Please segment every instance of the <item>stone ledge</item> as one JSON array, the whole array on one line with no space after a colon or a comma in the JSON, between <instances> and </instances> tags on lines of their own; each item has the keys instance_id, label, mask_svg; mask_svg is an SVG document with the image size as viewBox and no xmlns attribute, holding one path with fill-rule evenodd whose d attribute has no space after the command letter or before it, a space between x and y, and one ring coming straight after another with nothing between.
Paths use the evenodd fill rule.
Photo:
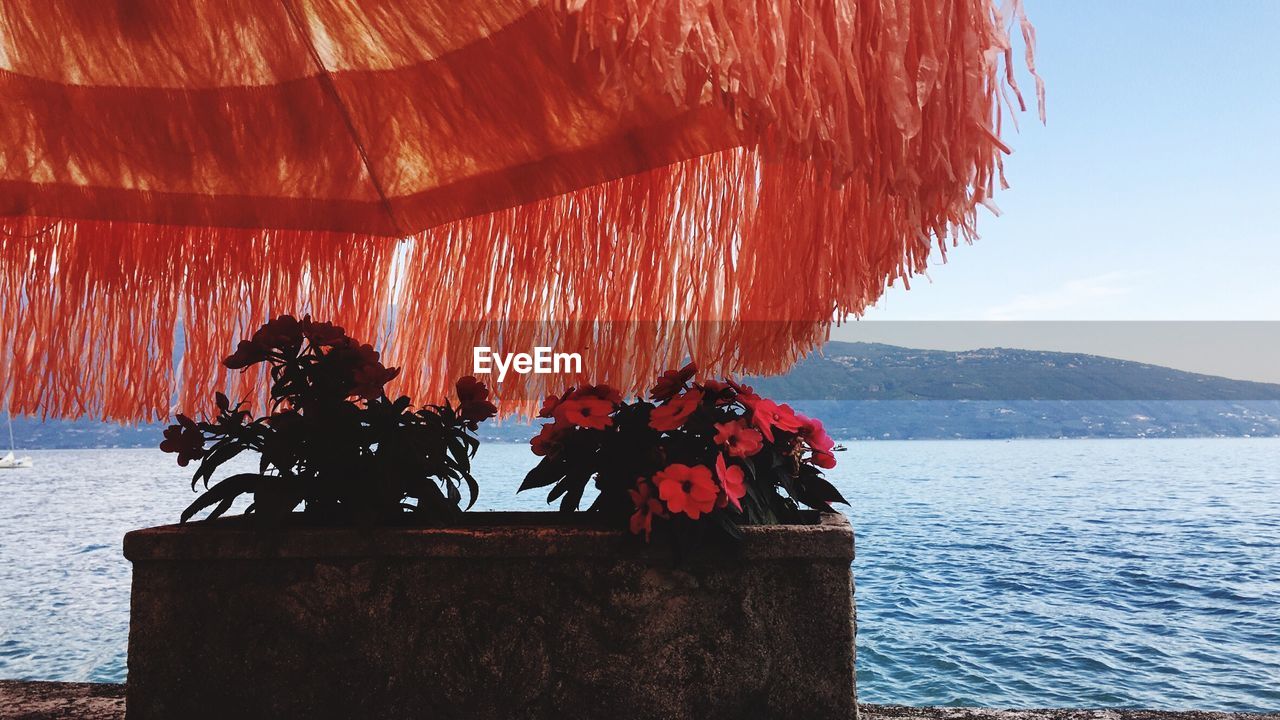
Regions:
<instances>
[{"instance_id":1,"label":"stone ledge","mask_svg":"<svg viewBox=\"0 0 1280 720\"><path fill-rule=\"evenodd\" d=\"M0 680L0 720L123 720L125 713L125 685L118 684L40 682Z\"/></svg>"},{"instance_id":2,"label":"stone ledge","mask_svg":"<svg viewBox=\"0 0 1280 720\"><path fill-rule=\"evenodd\" d=\"M124 720L125 686L120 684L68 683L0 680L0 720ZM1280 713L1259 714L1193 711L1100 710L1054 709L1014 710L977 708L913 707L863 704L860 708L863 720L1280 720Z\"/></svg>"},{"instance_id":3,"label":"stone ledge","mask_svg":"<svg viewBox=\"0 0 1280 720\"><path fill-rule=\"evenodd\" d=\"M124 535L124 556L131 561L236 560L273 558L314 559L381 557L515 558L530 557L617 557L621 552L634 557L671 558L669 548L644 545L624 529L612 528L583 513L568 515L543 510L539 512L465 512L454 526L429 528L407 526L370 528L293 526L283 531L265 531L244 516L135 530ZM743 541L732 548L750 558L819 558L848 563L854 554L853 530L845 514L805 512L806 524L743 527Z\"/></svg>"}]
</instances>

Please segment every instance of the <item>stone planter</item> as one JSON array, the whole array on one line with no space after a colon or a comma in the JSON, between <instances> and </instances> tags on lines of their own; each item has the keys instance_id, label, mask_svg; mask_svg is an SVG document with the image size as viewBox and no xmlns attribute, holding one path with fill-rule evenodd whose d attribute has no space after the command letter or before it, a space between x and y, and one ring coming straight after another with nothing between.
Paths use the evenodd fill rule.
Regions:
<instances>
[{"instance_id":1,"label":"stone planter","mask_svg":"<svg viewBox=\"0 0 1280 720\"><path fill-rule=\"evenodd\" d=\"M750 528L737 550L709 549L674 566L670 550L643 546L622 532L583 524L581 517L544 513L471 513L461 527L360 529L298 528L268 533L234 519L134 531L125 536L124 553L133 564L127 705L129 718L608 718L856 718L852 529L842 514L814 515L812 524Z\"/></svg>"}]
</instances>

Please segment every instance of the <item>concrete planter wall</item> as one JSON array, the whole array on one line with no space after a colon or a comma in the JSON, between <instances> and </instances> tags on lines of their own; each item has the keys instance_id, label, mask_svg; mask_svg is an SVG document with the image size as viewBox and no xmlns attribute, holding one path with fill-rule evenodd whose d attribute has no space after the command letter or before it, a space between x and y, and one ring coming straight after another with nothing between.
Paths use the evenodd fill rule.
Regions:
<instances>
[{"instance_id":1,"label":"concrete planter wall","mask_svg":"<svg viewBox=\"0 0 1280 720\"><path fill-rule=\"evenodd\" d=\"M268 534L233 520L140 530L127 534L123 549L134 566L127 698L128 718L608 718L856 718L852 581L853 535L843 515L815 516L814 524L751 528L737 551L709 550L674 567L668 550L641 547L622 532L578 524L554 513L473 513L464 528L375 530L300 528Z\"/></svg>"}]
</instances>

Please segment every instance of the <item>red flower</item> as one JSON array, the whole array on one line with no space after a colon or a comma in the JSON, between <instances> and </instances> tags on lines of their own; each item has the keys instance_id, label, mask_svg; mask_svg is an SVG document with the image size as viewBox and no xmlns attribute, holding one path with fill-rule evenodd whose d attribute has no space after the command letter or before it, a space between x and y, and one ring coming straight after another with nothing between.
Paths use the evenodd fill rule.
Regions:
<instances>
[{"instance_id":1,"label":"red flower","mask_svg":"<svg viewBox=\"0 0 1280 720\"><path fill-rule=\"evenodd\" d=\"M369 343L361 344L356 340L345 336L341 340L333 344L324 354L324 358L335 364L344 364L351 367L379 362L381 356Z\"/></svg>"},{"instance_id":2,"label":"red flower","mask_svg":"<svg viewBox=\"0 0 1280 720\"><path fill-rule=\"evenodd\" d=\"M538 414L538 417L545 418L551 418L556 408L565 400L569 393L566 392L565 395L559 396L551 395L547 395L544 401L543 405Z\"/></svg>"},{"instance_id":3,"label":"red flower","mask_svg":"<svg viewBox=\"0 0 1280 720\"><path fill-rule=\"evenodd\" d=\"M679 370L669 370L663 373L654 387L650 391L651 398L658 401L665 401L670 399L680 392L685 389L685 385L695 374L697 369L696 364L691 362Z\"/></svg>"},{"instance_id":4,"label":"red flower","mask_svg":"<svg viewBox=\"0 0 1280 720\"><path fill-rule=\"evenodd\" d=\"M833 448L835 443L826 432L822 422L815 418L809 418L803 415L797 414L796 418L801 422L797 433L813 450L821 452L828 452Z\"/></svg>"},{"instance_id":5,"label":"red flower","mask_svg":"<svg viewBox=\"0 0 1280 720\"><path fill-rule=\"evenodd\" d=\"M707 379L698 384L698 385L707 392L711 394L717 394L731 389L731 386L727 383L712 379Z\"/></svg>"},{"instance_id":6,"label":"red flower","mask_svg":"<svg viewBox=\"0 0 1280 720\"><path fill-rule=\"evenodd\" d=\"M321 365L325 368L327 376L335 378L352 377L357 369L365 366L380 365L380 355L371 345L367 344L362 345L350 338L344 338L344 340L330 347L322 354Z\"/></svg>"},{"instance_id":7,"label":"red flower","mask_svg":"<svg viewBox=\"0 0 1280 720\"><path fill-rule=\"evenodd\" d=\"M701 465L690 467L683 464L676 463L669 465L655 475L653 481L658 487L660 496L666 503L668 509L674 513L683 513L695 520L714 509L719 491L709 468Z\"/></svg>"},{"instance_id":8,"label":"red flower","mask_svg":"<svg viewBox=\"0 0 1280 720\"><path fill-rule=\"evenodd\" d=\"M556 454L562 446L562 440L565 429L556 423L547 423L542 426L539 433L530 440L531 450L535 455L544 456Z\"/></svg>"},{"instance_id":9,"label":"red flower","mask_svg":"<svg viewBox=\"0 0 1280 720\"><path fill-rule=\"evenodd\" d=\"M654 497L654 486L642 478L637 480L636 488L628 491L636 509L635 513L630 517L630 529L633 534L640 534L643 530L646 541L649 541L652 528L652 521L654 516L665 517L661 501Z\"/></svg>"},{"instance_id":10,"label":"red flower","mask_svg":"<svg viewBox=\"0 0 1280 720\"><path fill-rule=\"evenodd\" d=\"M375 362L356 367L353 372L353 383L352 394L367 400L375 399L383 394L385 384L399 375L399 368L386 368L381 363Z\"/></svg>"},{"instance_id":11,"label":"red flower","mask_svg":"<svg viewBox=\"0 0 1280 720\"><path fill-rule=\"evenodd\" d=\"M321 366L325 369L325 377L345 380L347 384L346 390L351 395L370 400L379 397L383 392L383 386L399 374L399 368L387 368L379 361L380 354L369 344L360 344L345 336L322 354Z\"/></svg>"},{"instance_id":12,"label":"red flower","mask_svg":"<svg viewBox=\"0 0 1280 720\"><path fill-rule=\"evenodd\" d=\"M459 414L462 419L474 425L479 422L486 420L497 414L497 406L488 399L490 391L485 384L479 381L473 376L464 376L457 381L455 386L460 403Z\"/></svg>"},{"instance_id":13,"label":"red flower","mask_svg":"<svg viewBox=\"0 0 1280 720\"><path fill-rule=\"evenodd\" d=\"M808 460L813 464L824 469L830 469L836 467L836 460L834 455L831 451L835 444L826 431L820 420L797 414L796 418L801 424L796 434L814 451Z\"/></svg>"},{"instance_id":14,"label":"red flower","mask_svg":"<svg viewBox=\"0 0 1280 720\"><path fill-rule=\"evenodd\" d=\"M607 385L601 384L568 389L561 396L547 395L537 417L563 419L563 413L572 409L576 417L583 409L578 406L572 406L563 410L559 410L563 404L573 401L591 401L589 415L610 414L622 401L621 392ZM612 419L605 421L594 420L591 424L585 426L601 429L611 424ZM601 401L609 404L607 412L601 412L602 406L593 401Z\"/></svg>"},{"instance_id":15,"label":"red flower","mask_svg":"<svg viewBox=\"0 0 1280 720\"><path fill-rule=\"evenodd\" d=\"M728 500L737 510L741 511L740 499L745 496L746 492L744 481L744 474L742 468L736 465L726 465L723 455L718 453L716 461L716 473L724 493Z\"/></svg>"},{"instance_id":16,"label":"red flower","mask_svg":"<svg viewBox=\"0 0 1280 720\"><path fill-rule=\"evenodd\" d=\"M736 392L729 384L712 379L708 379L695 386L704 390L707 396L714 398L715 404L720 405L726 404L733 401L736 396Z\"/></svg>"},{"instance_id":17,"label":"red flower","mask_svg":"<svg viewBox=\"0 0 1280 720\"><path fill-rule=\"evenodd\" d=\"M619 391L606 384L599 385L589 385L575 391L571 394L574 399L589 399L593 398L605 401L614 406L616 406L622 402L622 397Z\"/></svg>"},{"instance_id":18,"label":"red flower","mask_svg":"<svg viewBox=\"0 0 1280 720\"><path fill-rule=\"evenodd\" d=\"M760 397L753 394L744 394L740 399L751 409L751 422L769 442L774 441L773 429L777 429L789 432L796 432L801 426L801 422L787 405L778 405L772 401Z\"/></svg>"},{"instance_id":19,"label":"red flower","mask_svg":"<svg viewBox=\"0 0 1280 720\"><path fill-rule=\"evenodd\" d=\"M610 415L615 408L614 404L606 400L591 396L587 396L568 400L560 404L555 410L555 417L559 420L581 427L602 430L612 425L613 421Z\"/></svg>"},{"instance_id":20,"label":"red flower","mask_svg":"<svg viewBox=\"0 0 1280 720\"><path fill-rule=\"evenodd\" d=\"M697 389L690 389L668 401L651 412L649 422L651 428L660 432L674 431L683 425L688 418L700 405L703 395L702 391Z\"/></svg>"},{"instance_id":21,"label":"red flower","mask_svg":"<svg viewBox=\"0 0 1280 720\"><path fill-rule=\"evenodd\" d=\"M563 446L563 440L569 428L557 422L542 425L539 434L530 440L531 451L536 455L541 456L555 455Z\"/></svg>"},{"instance_id":22,"label":"red flower","mask_svg":"<svg viewBox=\"0 0 1280 720\"><path fill-rule=\"evenodd\" d=\"M312 320L310 315L306 315L299 324L301 333L315 346L333 346L348 340L344 328L337 326L330 322L316 322Z\"/></svg>"},{"instance_id":23,"label":"red flower","mask_svg":"<svg viewBox=\"0 0 1280 720\"><path fill-rule=\"evenodd\" d=\"M191 419L179 413L176 417L178 423L169 426L164 432L164 439L160 445L160 449L167 453L178 453L177 463L185 468L191 460L197 460L203 458L204 452L204 437L196 424Z\"/></svg>"},{"instance_id":24,"label":"red flower","mask_svg":"<svg viewBox=\"0 0 1280 720\"><path fill-rule=\"evenodd\" d=\"M730 456L742 458L754 455L760 451L763 445L761 433L749 427L741 420L735 420L728 423L716 423L717 434L714 439L715 443L724 447Z\"/></svg>"},{"instance_id":25,"label":"red flower","mask_svg":"<svg viewBox=\"0 0 1280 720\"><path fill-rule=\"evenodd\" d=\"M281 350L296 348L302 343L302 326L293 316L285 314L267 322L254 333L252 341L263 348Z\"/></svg>"},{"instance_id":26,"label":"red flower","mask_svg":"<svg viewBox=\"0 0 1280 720\"><path fill-rule=\"evenodd\" d=\"M815 450L809 460L818 467L829 469L836 467L836 460L834 454L826 451L821 451Z\"/></svg>"},{"instance_id":27,"label":"red flower","mask_svg":"<svg viewBox=\"0 0 1280 720\"><path fill-rule=\"evenodd\" d=\"M489 391L486 385L473 376L468 376L460 377L455 384L456 392L460 401L464 405L486 401L489 395Z\"/></svg>"},{"instance_id":28,"label":"red flower","mask_svg":"<svg viewBox=\"0 0 1280 720\"><path fill-rule=\"evenodd\" d=\"M228 369L238 370L268 359L267 350L253 341L243 340L238 343L236 351L224 360L224 364Z\"/></svg>"},{"instance_id":29,"label":"red flower","mask_svg":"<svg viewBox=\"0 0 1280 720\"><path fill-rule=\"evenodd\" d=\"M481 401L481 402L469 404L461 406L459 416L475 429L476 424L487 420L497 415L497 406L493 403L489 401Z\"/></svg>"}]
</instances>

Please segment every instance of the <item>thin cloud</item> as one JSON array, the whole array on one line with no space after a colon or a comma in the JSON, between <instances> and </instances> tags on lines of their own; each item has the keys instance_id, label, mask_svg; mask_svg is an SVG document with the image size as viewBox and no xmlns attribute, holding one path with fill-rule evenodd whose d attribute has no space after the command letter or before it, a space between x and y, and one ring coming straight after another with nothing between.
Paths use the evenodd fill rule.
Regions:
<instances>
[{"instance_id":1,"label":"thin cloud","mask_svg":"<svg viewBox=\"0 0 1280 720\"><path fill-rule=\"evenodd\" d=\"M1009 302L988 308L983 317L987 320L1033 320L1058 319L1072 315L1094 314L1113 305L1115 300L1131 293L1135 274L1122 272L1112 272L1069 281L1055 288L1043 292L1018 295Z\"/></svg>"}]
</instances>

